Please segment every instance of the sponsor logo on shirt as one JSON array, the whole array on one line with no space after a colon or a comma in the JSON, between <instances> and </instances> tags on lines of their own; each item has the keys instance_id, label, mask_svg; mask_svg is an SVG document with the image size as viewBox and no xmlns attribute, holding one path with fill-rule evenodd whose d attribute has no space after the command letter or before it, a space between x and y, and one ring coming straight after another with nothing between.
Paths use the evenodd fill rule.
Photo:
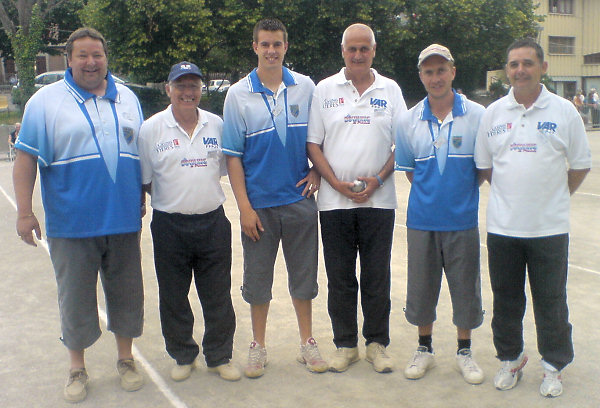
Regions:
<instances>
[{"instance_id":1,"label":"sponsor logo on shirt","mask_svg":"<svg viewBox=\"0 0 600 408\"><path fill-rule=\"evenodd\" d=\"M354 125L359 124L370 124L371 120L371 116L361 115L347 115L343 118L345 123L350 123Z\"/></svg>"},{"instance_id":2,"label":"sponsor logo on shirt","mask_svg":"<svg viewBox=\"0 0 600 408\"><path fill-rule=\"evenodd\" d=\"M554 134L556 132L557 124L552 122L538 122L538 124L537 129L542 132L545 133L550 133Z\"/></svg>"},{"instance_id":3,"label":"sponsor logo on shirt","mask_svg":"<svg viewBox=\"0 0 600 408\"><path fill-rule=\"evenodd\" d=\"M510 146L510 151L513 151L519 153L536 153L537 151L537 144L535 143L512 143Z\"/></svg>"},{"instance_id":4,"label":"sponsor logo on shirt","mask_svg":"<svg viewBox=\"0 0 600 408\"><path fill-rule=\"evenodd\" d=\"M487 132L487 136L490 137L496 136L510 131L512 127L512 123L505 123L507 124L502 124L495 126L490 130Z\"/></svg>"},{"instance_id":5,"label":"sponsor logo on shirt","mask_svg":"<svg viewBox=\"0 0 600 408\"><path fill-rule=\"evenodd\" d=\"M203 137L203 141L207 149L218 149L219 147L218 141L217 138L213 137Z\"/></svg>"},{"instance_id":6,"label":"sponsor logo on shirt","mask_svg":"<svg viewBox=\"0 0 600 408\"><path fill-rule=\"evenodd\" d=\"M323 107L324 109L333 108L344 105L344 98L340 97L339 98L325 99L323 102Z\"/></svg>"},{"instance_id":7,"label":"sponsor logo on shirt","mask_svg":"<svg viewBox=\"0 0 600 408\"><path fill-rule=\"evenodd\" d=\"M185 158L181 160L181 167L193 167L191 168L198 167L207 167L207 160L206 158L202 158L188 159Z\"/></svg>"},{"instance_id":8,"label":"sponsor logo on shirt","mask_svg":"<svg viewBox=\"0 0 600 408\"><path fill-rule=\"evenodd\" d=\"M163 152L172 150L180 147L178 139L174 139L172 140L159 143L155 146L155 150L158 154Z\"/></svg>"}]
</instances>

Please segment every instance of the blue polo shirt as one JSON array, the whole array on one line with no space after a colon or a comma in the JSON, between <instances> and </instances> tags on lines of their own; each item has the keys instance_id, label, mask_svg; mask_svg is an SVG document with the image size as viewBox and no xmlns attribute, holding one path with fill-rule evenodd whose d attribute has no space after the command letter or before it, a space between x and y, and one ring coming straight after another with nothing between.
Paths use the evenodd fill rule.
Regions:
<instances>
[{"instance_id":1,"label":"blue polo shirt","mask_svg":"<svg viewBox=\"0 0 600 408\"><path fill-rule=\"evenodd\" d=\"M138 131L143 119L141 108L135 95L126 87L114 83L112 76L108 73L106 95L99 97L78 87L69 68L64 79L40 89L34 94L25 107L17 148L37 157L40 173L42 196L46 218L46 228L48 237L79 238L134 232L141 228L140 212L141 178L137 144Z\"/></svg>"},{"instance_id":2,"label":"blue polo shirt","mask_svg":"<svg viewBox=\"0 0 600 408\"><path fill-rule=\"evenodd\" d=\"M238 82L229 88L224 105L223 154L240 157L244 168L247 193L251 204L255 208L266 208L290 204L303 199L302 193L304 185L296 188L296 184L308 174L309 168L306 150L306 141L308 117L314 84L309 77L291 71L283 66L283 89L276 95L262 84L255 70Z\"/></svg>"},{"instance_id":3,"label":"blue polo shirt","mask_svg":"<svg viewBox=\"0 0 600 408\"><path fill-rule=\"evenodd\" d=\"M451 113L441 122L432 114L427 97L407 112L401 115L393 128L396 141L395 160L395 170L414 172L407 210L407 227L420 230L445 231L453 231L470 229L478 226L478 209L479 191L477 173L473 156L476 136L480 120L485 110L483 106L468 100L462 95L454 93L454 104Z\"/></svg>"}]
</instances>

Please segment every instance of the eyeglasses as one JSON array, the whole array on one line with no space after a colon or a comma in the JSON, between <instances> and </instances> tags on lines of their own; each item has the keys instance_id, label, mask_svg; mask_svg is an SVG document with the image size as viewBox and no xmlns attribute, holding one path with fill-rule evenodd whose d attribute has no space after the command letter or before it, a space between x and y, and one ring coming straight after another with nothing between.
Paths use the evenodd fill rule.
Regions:
<instances>
[{"instance_id":1,"label":"eyeglasses","mask_svg":"<svg viewBox=\"0 0 600 408\"><path fill-rule=\"evenodd\" d=\"M175 83L170 85L180 91L190 89L188 90L196 91L200 90L201 86L198 84L189 84L179 83Z\"/></svg>"}]
</instances>

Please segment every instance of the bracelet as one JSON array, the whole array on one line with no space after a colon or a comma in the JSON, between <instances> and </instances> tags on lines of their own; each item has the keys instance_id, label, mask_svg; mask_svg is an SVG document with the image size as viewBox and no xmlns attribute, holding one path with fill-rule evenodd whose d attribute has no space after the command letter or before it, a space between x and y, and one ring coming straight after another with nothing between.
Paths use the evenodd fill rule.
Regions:
<instances>
[{"instance_id":1,"label":"bracelet","mask_svg":"<svg viewBox=\"0 0 600 408\"><path fill-rule=\"evenodd\" d=\"M34 217L35 215L34 213L30 213L30 214L22 216L19 216L18 219L23 219L31 217Z\"/></svg>"},{"instance_id":2,"label":"bracelet","mask_svg":"<svg viewBox=\"0 0 600 408\"><path fill-rule=\"evenodd\" d=\"M380 187L384 185L384 182L381 177L377 174L376 176L375 174L375 178L376 178L378 182Z\"/></svg>"}]
</instances>

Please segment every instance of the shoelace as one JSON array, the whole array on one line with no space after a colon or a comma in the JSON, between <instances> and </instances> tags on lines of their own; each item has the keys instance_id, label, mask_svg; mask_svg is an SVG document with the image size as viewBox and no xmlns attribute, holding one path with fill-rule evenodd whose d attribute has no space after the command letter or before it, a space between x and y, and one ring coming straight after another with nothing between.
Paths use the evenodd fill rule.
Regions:
<instances>
[{"instance_id":1,"label":"shoelace","mask_svg":"<svg viewBox=\"0 0 600 408\"><path fill-rule=\"evenodd\" d=\"M69 385L76 381L78 381L85 382L87 375L85 371L86 370L78 370L70 373L68 384Z\"/></svg>"},{"instance_id":2,"label":"shoelace","mask_svg":"<svg viewBox=\"0 0 600 408\"><path fill-rule=\"evenodd\" d=\"M306 344L303 348L303 358L307 361L311 362L312 363L317 361L321 361L323 360L321 356L317 346L312 344Z\"/></svg>"},{"instance_id":3,"label":"shoelace","mask_svg":"<svg viewBox=\"0 0 600 408\"><path fill-rule=\"evenodd\" d=\"M464 355L463 366L466 371L473 372L477 372L480 370L479 369L476 365L471 355Z\"/></svg>"},{"instance_id":4,"label":"shoelace","mask_svg":"<svg viewBox=\"0 0 600 408\"><path fill-rule=\"evenodd\" d=\"M263 355L262 351L263 349L256 346L257 347L250 348L249 355L249 364L254 366L258 366L264 364L264 362L262 356Z\"/></svg>"}]
</instances>

